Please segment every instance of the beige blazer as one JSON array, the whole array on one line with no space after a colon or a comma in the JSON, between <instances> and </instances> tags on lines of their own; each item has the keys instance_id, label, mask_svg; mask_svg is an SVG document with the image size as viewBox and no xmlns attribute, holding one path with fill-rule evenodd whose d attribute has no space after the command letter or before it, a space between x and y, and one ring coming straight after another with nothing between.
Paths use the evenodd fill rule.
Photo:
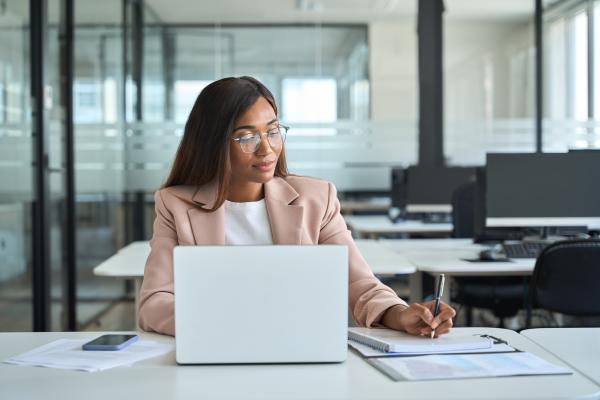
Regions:
<instances>
[{"instance_id":1,"label":"beige blazer","mask_svg":"<svg viewBox=\"0 0 600 400\"><path fill-rule=\"evenodd\" d=\"M297 176L283 178L275 177L264 185L265 202L274 244L336 244L347 245L349 252L349 306L354 319L361 326L376 326L385 310L394 305L407 305L395 293L376 278L355 244L340 212L340 206L334 185L317 179ZM146 263L139 305L139 324L142 329L175 336L174 317L174 299L172 253L176 245L224 245L224 206L213 212L202 211L201 207L212 208L216 197L216 185L212 184L198 188L191 186L176 186L163 189L155 193L156 218L154 222L151 252ZM310 295L309 287L306 295Z\"/></svg>"}]
</instances>

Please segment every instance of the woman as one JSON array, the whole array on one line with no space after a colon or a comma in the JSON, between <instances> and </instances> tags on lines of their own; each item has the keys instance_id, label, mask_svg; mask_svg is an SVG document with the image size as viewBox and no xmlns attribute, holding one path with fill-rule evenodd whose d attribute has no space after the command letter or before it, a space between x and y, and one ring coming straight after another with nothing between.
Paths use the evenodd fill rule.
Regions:
<instances>
[{"instance_id":1,"label":"woman","mask_svg":"<svg viewBox=\"0 0 600 400\"><path fill-rule=\"evenodd\" d=\"M139 306L139 324L142 329L175 336L172 252L175 245L322 244L340 244L349 247L349 305L354 319L361 326L383 326L417 335L428 335L435 327L437 336L446 333L451 329L454 309L442 303L438 316L432 317L433 302L409 305L375 277L354 243L341 214L335 188L332 184L317 179L288 175L283 145L287 128L281 125L277 118L277 107L270 91L253 77L224 78L207 86L199 95L192 109L170 174L162 189L155 193L156 216L150 254L146 264Z\"/></svg>"}]
</instances>

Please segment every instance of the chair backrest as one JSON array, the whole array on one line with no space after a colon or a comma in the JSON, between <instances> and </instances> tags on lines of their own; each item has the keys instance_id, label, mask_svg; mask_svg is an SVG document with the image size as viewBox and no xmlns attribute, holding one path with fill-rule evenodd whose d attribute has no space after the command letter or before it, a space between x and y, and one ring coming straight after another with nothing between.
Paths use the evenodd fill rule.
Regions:
<instances>
[{"instance_id":1,"label":"chair backrest","mask_svg":"<svg viewBox=\"0 0 600 400\"><path fill-rule=\"evenodd\" d=\"M474 237L475 211L475 201L477 186L477 182L467 182L458 187L453 193L452 198L453 235L452 236L456 238L470 238Z\"/></svg>"},{"instance_id":2,"label":"chair backrest","mask_svg":"<svg viewBox=\"0 0 600 400\"><path fill-rule=\"evenodd\" d=\"M531 309L537 307L566 314L580 316L600 316L600 300L597 295L600 291L600 239L584 239L579 240L560 241L547 246L537 258L530 286L528 310L528 326L530 322Z\"/></svg>"}]
</instances>

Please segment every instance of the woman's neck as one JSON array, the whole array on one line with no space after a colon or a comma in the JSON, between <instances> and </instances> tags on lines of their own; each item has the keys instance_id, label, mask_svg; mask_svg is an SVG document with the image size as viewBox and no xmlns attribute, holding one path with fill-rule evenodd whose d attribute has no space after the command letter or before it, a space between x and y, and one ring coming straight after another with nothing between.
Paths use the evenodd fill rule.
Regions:
<instances>
[{"instance_id":1,"label":"woman's neck","mask_svg":"<svg viewBox=\"0 0 600 400\"><path fill-rule=\"evenodd\" d=\"M236 184L232 183L230 186L228 195L226 200L233 202L249 202L261 200L264 196L263 183L248 182L243 184Z\"/></svg>"}]
</instances>

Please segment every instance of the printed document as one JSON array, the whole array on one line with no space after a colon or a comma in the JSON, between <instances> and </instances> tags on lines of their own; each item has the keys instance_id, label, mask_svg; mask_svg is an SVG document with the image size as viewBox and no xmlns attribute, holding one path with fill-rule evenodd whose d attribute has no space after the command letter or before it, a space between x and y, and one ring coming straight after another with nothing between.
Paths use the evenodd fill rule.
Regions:
<instances>
[{"instance_id":1,"label":"printed document","mask_svg":"<svg viewBox=\"0 0 600 400\"><path fill-rule=\"evenodd\" d=\"M124 349L116 351L82 351L82 345L90 340L59 339L19 355L10 358L4 361L6 363L22 365L78 370L91 372L100 371L119 366L130 365L136 362L168 353L174 350L174 344L169 344L140 340Z\"/></svg>"},{"instance_id":2,"label":"printed document","mask_svg":"<svg viewBox=\"0 0 600 400\"><path fill-rule=\"evenodd\" d=\"M446 379L491 377L559 374L568 374L573 373L568 369L552 364L539 357L527 352L513 352L509 353L501 353L450 355L431 355L404 357L370 358L366 360L396 381L407 380L423 380Z\"/></svg>"}]
</instances>

